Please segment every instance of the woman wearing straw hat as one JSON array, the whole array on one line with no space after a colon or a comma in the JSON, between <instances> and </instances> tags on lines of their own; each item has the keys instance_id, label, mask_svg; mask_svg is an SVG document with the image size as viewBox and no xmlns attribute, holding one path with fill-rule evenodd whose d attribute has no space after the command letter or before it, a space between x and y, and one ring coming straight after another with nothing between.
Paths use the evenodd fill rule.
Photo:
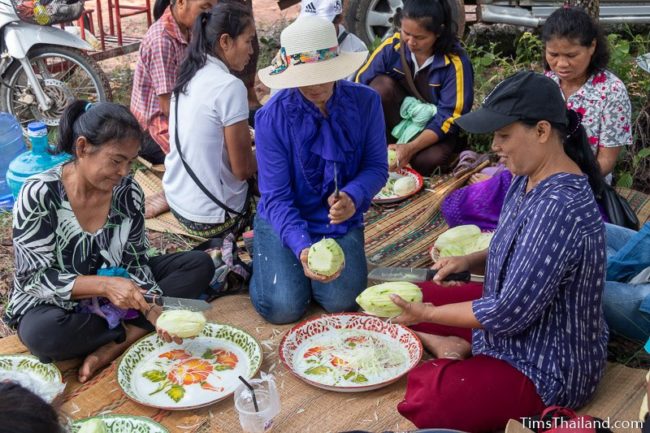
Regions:
<instances>
[{"instance_id":1,"label":"woman wearing straw hat","mask_svg":"<svg viewBox=\"0 0 650 433\"><path fill-rule=\"evenodd\" d=\"M452 17L448 0L406 0L402 9L401 30L383 42L373 53L357 74L356 81L372 86L381 96L388 133L398 138L397 145L390 144L396 150L400 168L409 164L416 170L427 177L438 167L446 168L454 159L458 151L457 139L458 129L454 123L458 117L470 111L473 99L473 73L471 63L458 41L456 33L457 26ZM402 120L403 115L412 111L414 100L425 106L416 108L419 113L417 122L420 133L412 139L411 133L404 138L396 127ZM420 119L426 112L433 113L424 118Z\"/></svg>"},{"instance_id":2,"label":"woman wearing straw hat","mask_svg":"<svg viewBox=\"0 0 650 433\"><path fill-rule=\"evenodd\" d=\"M604 183L578 114L567 109L559 87L549 78L533 72L520 72L502 82L488 96L480 109L458 119L459 126L472 133L494 132L492 148L515 177L506 197L499 223L488 250L461 257L447 258L436 263L438 282L453 272L469 271L485 273L485 285L453 287L423 285L424 303L409 303L392 294L393 301L404 310L393 322L416 326L423 344L437 359L417 367L409 373L406 396L397 409L419 427L442 427L474 432L485 432L503 429L508 420L537 415L547 406L556 405L579 408L591 398L603 374L607 355L608 330L604 318L602 304L605 273L605 229L593 195Z\"/></svg>"},{"instance_id":3,"label":"woman wearing straw hat","mask_svg":"<svg viewBox=\"0 0 650 433\"><path fill-rule=\"evenodd\" d=\"M301 17L281 33L281 49L273 64L259 72L260 80L271 89L282 89L256 115L256 138L260 199L255 224L253 273L250 291L253 305L266 320L273 323L287 323L296 321L305 313L312 297L329 313L356 309L355 297L367 286L367 271L364 249L363 214L369 207L373 196L386 184L388 170L386 143L380 98L371 88L342 80L363 64L367 52L343 52L339 50L335 29L331 22L318 17ZM310 245L326 237L335 238L345 253L345 267L340 273L327 277L313 273L307 265L307 256Z\"/></svg>"}]
</instances>

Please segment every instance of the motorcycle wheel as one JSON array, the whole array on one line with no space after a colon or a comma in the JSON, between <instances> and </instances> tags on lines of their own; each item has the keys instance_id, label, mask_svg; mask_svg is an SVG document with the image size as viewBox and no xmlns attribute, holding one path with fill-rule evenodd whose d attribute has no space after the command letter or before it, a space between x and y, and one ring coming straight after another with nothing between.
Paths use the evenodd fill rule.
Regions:
<instances>
[{"instance_id":1,"label":"motorcycle wheel","mask_svg":"<svg viewBox=\"0 0 650 433\"><path fill-rule=\"evenodd\" d=\"M351 0L346 18L346 28L351 32L357 35L366 43L368 47L372 47L376 40L382 40L389 36L399 28L398 23L395 22L395 15L403 6L403 0ZM465 28L465 17L464 0L448 0L451 5L452 16L457 23L459 39L463 37Z\"/></svg>"},{"instance_id":2,"label":"motorcycle wheel","mask_svg":"<svg viewBox=\"0 0 650 433\"><path fill-rule=\"evenodd\" d=\"M19 61L14 61L8 68L3 77L3 82L0 88L0 110L13 114L25 130L28 123L34 121L41 121L47 125L54 127L58 126L61 116L66 105L74 99L82 99L91 102L101 102L110 100L111 92L108 79L97 63L82 51L71 48L45 45L34 48L27 54L38 80L45 93L52 101L52 106L46 111L41 110L31 87L28 83L27 76Z\"/></svg>"}]
</instances>

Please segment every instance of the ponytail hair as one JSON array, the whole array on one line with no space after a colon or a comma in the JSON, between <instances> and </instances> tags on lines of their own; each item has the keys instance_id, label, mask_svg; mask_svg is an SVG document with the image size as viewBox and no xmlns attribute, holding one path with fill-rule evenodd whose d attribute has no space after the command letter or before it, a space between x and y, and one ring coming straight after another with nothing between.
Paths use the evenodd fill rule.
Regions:
<instances>
[{"instance_id":1,"label":"ponytail hair","mask_svg":"<svg viewBox=\"0 0 650 433\"><path fill-rule=\"evenodd\" d=\"M83 135L92 146L97 147L114 140L118 142L125 139L134 139L141 143L143 136L141 128L137 120L127 107L119 104L108 102L91 103L84 100L75 100L66 107L61 118L59 126L58 140L54 153L66 153L74 156L76 152L76 140Z\"/></svg>"},{"instance_id":2,"label":"ponytail hair","mask_svg":"<svg viewBox=\"0 0 650 433\"><path fill-rule=\"evenodd\" d=\"M459 53L460 47L457 34L458 30L457 23L454 21L450 4L450 0L405 0L400 19L406 18L416 20L427 30L435 34L437 39L434 44L434 53L439 54Z\"/></svg>"},{"instance_id":3,"label":"ponytail hair","mask_svg":"<svg viewBox=\"0 0 650 433\"><path fill-rule=\"evenodd\" d=\"M596 198L601 196L605 188L605 181L595 155L589 143L586 131L581 122L582 116L571 109L567 110L568 125L550 123L553 129L561 139L563 143L564 152L577 164L580 169L587 177L593 193ZM527 120L522 120L523 123L531 127L536 125L539 121Z\"/></svg>"},{"instance_id":4,"label":"ponytail hair","mask_svg":"<svg viewBox=\"0 0 650 433\"><path fill-rule=\"evenodd\" d=\"M176 0L156 0L153 9L153 13L154 21L156 21L160 19L160 18L168 7L176 3Z\"/></svg>"},{"instance_id":5,"label":"ponytail hair","mask_svg":"<svg viewBox=\"0 0 650 433\"><path fill-rule=\"evenodd\" d=\"M222 1L214 6L210 11L202 12L197 18L193 26L191 40L186 52L186 56L180 67L175 87L173 92L185 93L189 82L194 76L206 63L208 55L217 56L216 47L222 35L226 34L234 39L243 33L247 26L253 23L253 17L249 8L238 2L228 2Z\"/></svg>"}]
</instances>

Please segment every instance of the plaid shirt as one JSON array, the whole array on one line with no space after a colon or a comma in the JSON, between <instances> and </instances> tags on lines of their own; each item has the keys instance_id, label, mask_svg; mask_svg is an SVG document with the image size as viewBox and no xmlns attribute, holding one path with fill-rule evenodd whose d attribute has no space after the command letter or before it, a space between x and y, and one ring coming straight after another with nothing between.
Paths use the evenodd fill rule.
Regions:
<instances>
[{"instance_id":1,"label":"plaid shirt","mask_svg":"<svg viewBox=\"0 0 650 433\"><path fill-rule=\"evenodd\" d=\"M176 80L179 66L184 56L188 42L182 33L171 12L171 8L167 8L162 17L149 28L141 44L138 61L136 66L130 108L138 120L142 128L158 143L165 154L169 153L169 144L168 117L161 111L158 96L172 93Z\"/></svg>"}]
</instances>

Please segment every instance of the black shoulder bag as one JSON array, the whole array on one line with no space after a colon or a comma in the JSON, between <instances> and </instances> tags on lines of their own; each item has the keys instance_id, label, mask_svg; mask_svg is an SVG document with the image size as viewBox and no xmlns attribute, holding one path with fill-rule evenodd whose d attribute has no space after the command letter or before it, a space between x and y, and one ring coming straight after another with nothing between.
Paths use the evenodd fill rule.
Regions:
<instances>
[{"instance_id":1,"label":"black shoulder bag","mask_svg":"<svg viewBox=\"0 0 650 433\"><path fill-rule=\"evenodd\" d=\"M621 196L612 186L606 184L601 195L602 204L610 221L610 223L637 231L639 230L639 221L637 216L626 199Z\"/></svg>"}]
</instances>

